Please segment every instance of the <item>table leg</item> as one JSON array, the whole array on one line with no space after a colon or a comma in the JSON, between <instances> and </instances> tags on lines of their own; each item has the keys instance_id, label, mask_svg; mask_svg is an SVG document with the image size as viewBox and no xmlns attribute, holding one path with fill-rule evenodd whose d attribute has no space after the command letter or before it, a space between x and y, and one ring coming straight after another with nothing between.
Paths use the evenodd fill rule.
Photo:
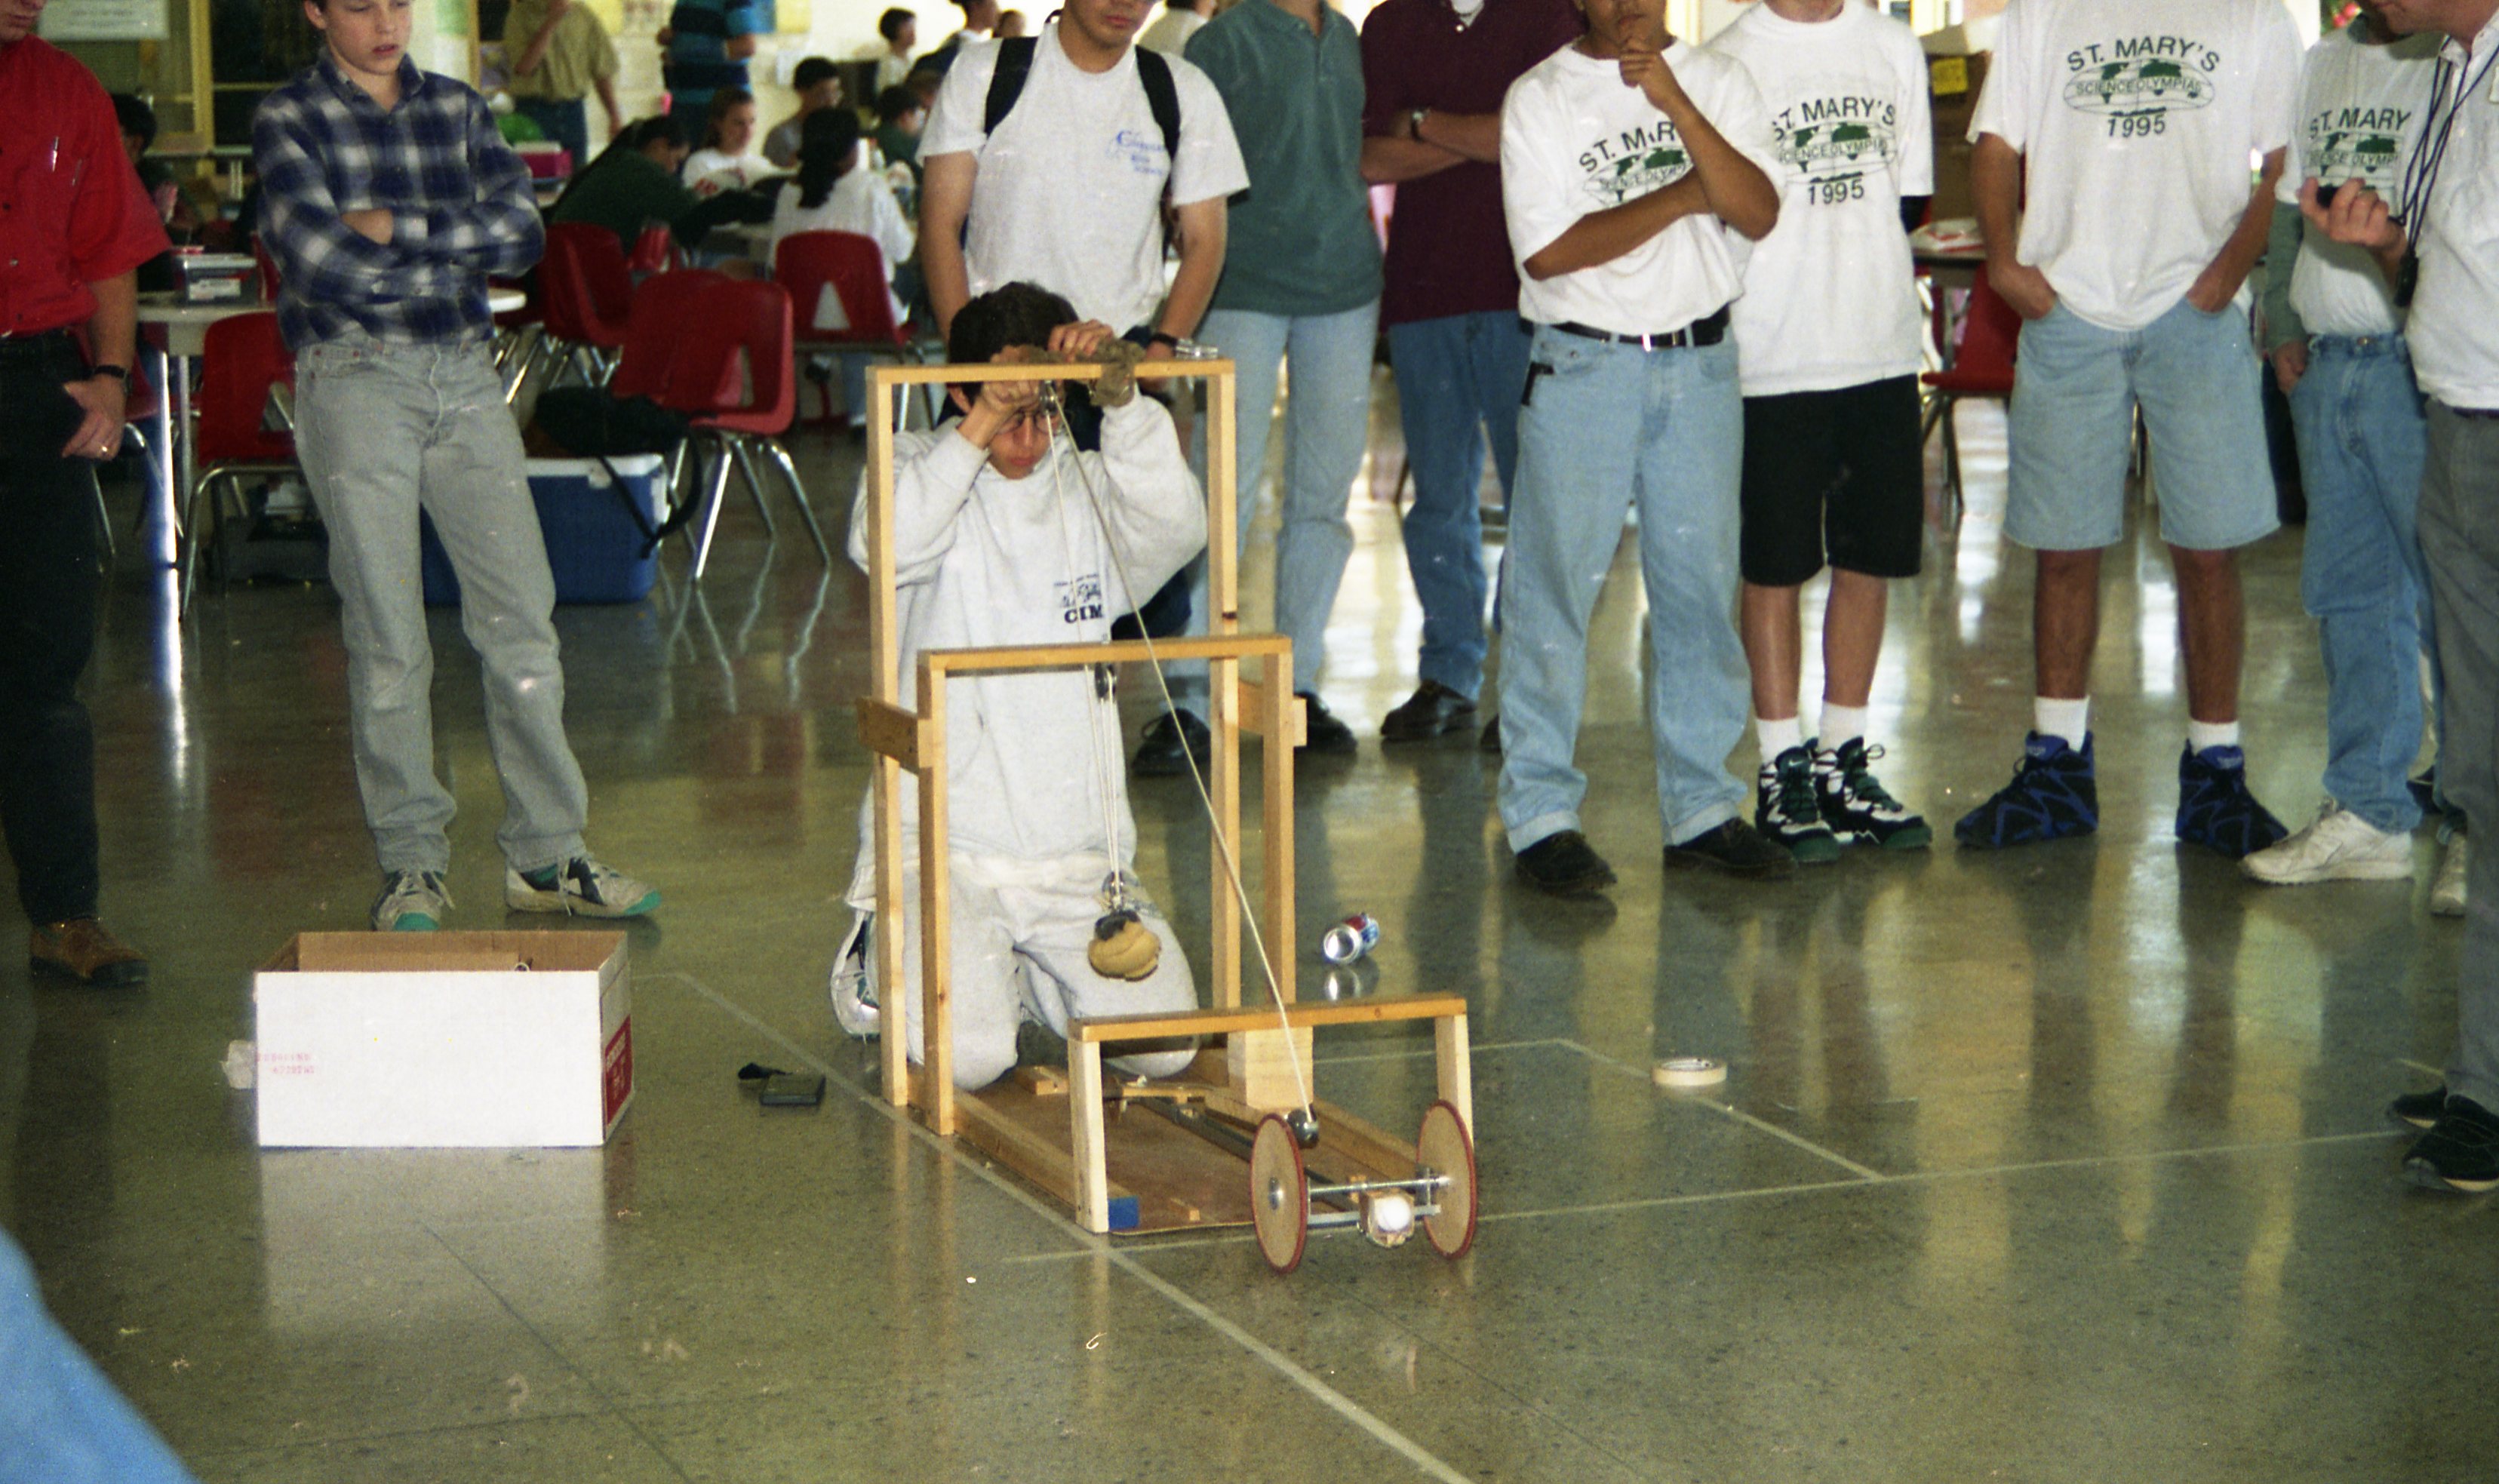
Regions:
<instances>
[{"instance_id":1,"label":"table leg","mask_svg":"<svg viewBox=\"0 0 2499 1484\"><path fill-rule=\"evenodd\" d=\"M175 466L178 481L169 491L173 513L197 514L189 509L189 497L195 476L194 452L191 442L191 368L188 356L172 356L173 421L180 442ZM190 571L184 575L178 601L185 607L203 556L199 544L203 532L184 530L180 538L191 545ZM177 525L169 512L169 526Z\"/></svg>"},{"instance_id":2,"label":"table leg","mask_svg":"<svg viewBox=\"0 0 2499 1484\"><path fill-rule=\"evenodd\" d=\"M158 393L151 454L156 466L158 493L163 504L157 553L167 565L176 565L181 537L182 501L176 481L176 456L173 439L176 423L169 395L171 358L163 350L150 346L151 368Z\"/></svg>"}]
</instances>

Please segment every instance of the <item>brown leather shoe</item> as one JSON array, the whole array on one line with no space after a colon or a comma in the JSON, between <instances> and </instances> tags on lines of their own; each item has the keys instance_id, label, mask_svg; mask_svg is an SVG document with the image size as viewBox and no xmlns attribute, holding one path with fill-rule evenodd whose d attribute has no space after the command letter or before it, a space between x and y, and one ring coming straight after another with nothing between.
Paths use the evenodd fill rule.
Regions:
<instances>
[{"instance_id":1,"label":"brown leather shoe","mask_svg":"<svg viewBox=\"0 0 2499 1484\"><path fill-rule=\"evenodd\" d=\"M117 986L145 984L148 976L149 964L144 956L118 940L94 918L81 918L34 926L30 936L30 966L33 971L66 977L87 985Z\"/></svg>"}]
</instances>

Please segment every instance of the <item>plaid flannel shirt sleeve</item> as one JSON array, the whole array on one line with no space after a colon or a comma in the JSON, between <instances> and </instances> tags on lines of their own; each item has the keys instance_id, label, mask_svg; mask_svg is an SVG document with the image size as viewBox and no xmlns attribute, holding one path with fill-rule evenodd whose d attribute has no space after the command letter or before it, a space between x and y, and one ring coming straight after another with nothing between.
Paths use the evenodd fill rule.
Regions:
<instances>
[{"instance_id":1,"label":"plaid flannel shirt sleeve","mask_svg":"<svg viewBox=\"0 0 2499 1484\"><path fill-rule=\"evenodd\" d=\"M284 93L274 94L255 113L252 132L255 166L262 188L261 234L288 259L289 275L300 281L300 292L313 299L350 303L377 303L397 298L407 263L398 247L372 241L342 222L322 164L322 120Z\"/></svg>"},{"instance_id":2,"label":"plaid flannel shirt sleeve","mask_svg":"<svg viewBox=\"0 0 2499 1484\"><path fill-rule=\"evenodd\" d=\"M543 253L544 230L528 168L503 141L484 101L465 88L458 95L462 111L455 146L465 151L475 196L462 206L399 213L395 218L393 245L416 257L485 274L518 274L536 264Z\"/></svg>"}]
</instances>

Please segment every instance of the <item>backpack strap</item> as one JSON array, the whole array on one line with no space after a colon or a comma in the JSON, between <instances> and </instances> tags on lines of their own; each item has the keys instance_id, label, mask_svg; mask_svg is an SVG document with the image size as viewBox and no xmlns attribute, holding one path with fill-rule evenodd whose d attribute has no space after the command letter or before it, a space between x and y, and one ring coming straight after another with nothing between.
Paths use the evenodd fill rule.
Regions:
<instances>
[{"instance_id":1,"label":"backpack strap","mask_svg":"<svg viewBox=\"0 0 2499 1484\"><path fill-rule=\"evenodd\" d=\"M1025 36L999 41L996 65L984 103L984 135L992 135L1014 108L1030 75L1037 37ZM1140 81L1166 149L1167 159L1176 163L1181 137L1181 113L1175 79L1167 58L1151 48L1140 47L1134 48Z\"/></svg>"},{"instance_id":2,"label":"backpack strap","mask_svg":"<svg viewBox=\"0 0 2499 1484\"><path fill-rule=\"evenodd\" d=\"M1181 137L1181 113L1175 81L1167 57L1152 48L1136 46L1134 52L1138 66L1139 77L1166 148L1167 160L1175 169Z\"/></svg>"},{"instance_id":3,"label":"backpack strap","mask_svg":"<svg viewBox=\"0 0 2499 1484\"><path fill-rule=\"evenodd\" d=\"M999 42L996 65L986 96L984 135L992 135L1015 106L1028 78L1034 56L1036 37L1015 37Z\"/></svg>"}]
</instances>

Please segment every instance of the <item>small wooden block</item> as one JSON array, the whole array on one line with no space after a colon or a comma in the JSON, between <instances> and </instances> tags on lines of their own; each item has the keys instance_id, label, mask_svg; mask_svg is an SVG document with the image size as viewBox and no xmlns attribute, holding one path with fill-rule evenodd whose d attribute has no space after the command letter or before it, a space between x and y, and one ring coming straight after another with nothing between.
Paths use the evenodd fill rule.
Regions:
<instances>
[{"instance_id":1,"label":"small wooden block","mask_svg":"<svg viewBox=\"0 0 2499 1484\"><path fill-rule=\"evenodd\" d=\"M1016 1068L1014 1075L1016 1081L1037 1096L1063 1096L1067 1092L1068 1081L1064 1073L1055 1067L1023 1065Z\"/></svg>"},{"instance_id":2,"label":"small wooden block","mask_svg":"<svg viewBox=\"0 0 2499 1484\"><path fill-rule=\"evenodd\" d=\"M1248 1108L1259 1113L1287 1111L1301 1107L1312 1078L1312 1028L1298 1025L1288 1032L1282 1028L1234 1031L1227 1038L1226 1068L1233 1094Z\"/></svg>"}]
</instances>

